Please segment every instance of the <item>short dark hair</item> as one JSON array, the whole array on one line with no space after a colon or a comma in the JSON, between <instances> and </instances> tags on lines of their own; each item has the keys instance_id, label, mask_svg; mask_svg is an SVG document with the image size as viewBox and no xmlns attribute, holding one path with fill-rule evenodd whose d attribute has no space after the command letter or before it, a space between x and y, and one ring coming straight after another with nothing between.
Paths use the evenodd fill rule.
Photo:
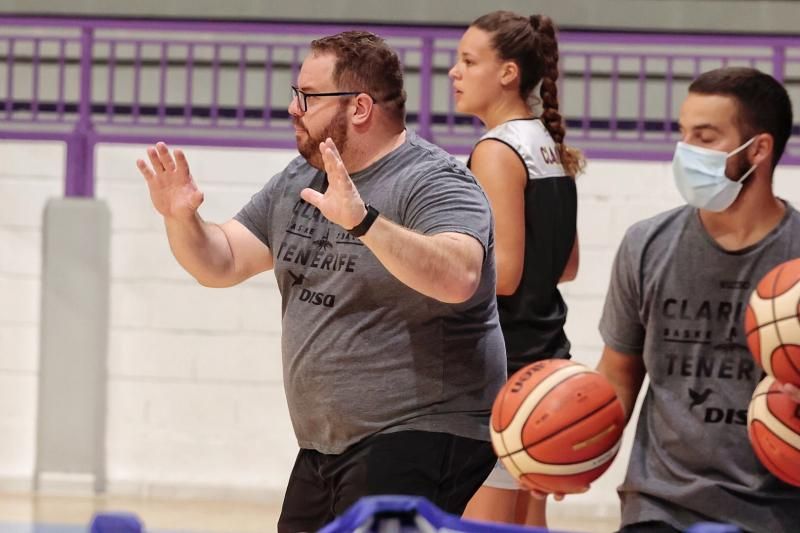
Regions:
<instances>
[{"instance_id":1,"label":"short dark hair","mask_svg":"<svg viewBox=\"0 0 800 533\"><path fill-rule=\"evenodd\" d=\"M791 101L785 88L775 78L756 69L744 67L726 67L705 72L692 82L689 88L690 93L709 95L721 95L733 98L738 109L736 121L742 135L742 142L759 133L769 133L774 139L772 166L773 170L782 156L791 133L793 120Z\"/></svg>"},{"instance_id":2,"label":"short dark hair","mask_svg":"<svg viewBox=\"0 0 800 533\"><path fill-rule=\"evenodd\" d=\"M401 124L405 122L405 111L406 93L404 89L402 69L398 56L385 42L382 38L370 32L351 30L312 41L310 46L312 53L319 54L331 53L337 58L333 73L333 80L339 90L348 91L361 91L370 95L376 103L380 104L390 116Z\"/></svg>"}]
</instances>

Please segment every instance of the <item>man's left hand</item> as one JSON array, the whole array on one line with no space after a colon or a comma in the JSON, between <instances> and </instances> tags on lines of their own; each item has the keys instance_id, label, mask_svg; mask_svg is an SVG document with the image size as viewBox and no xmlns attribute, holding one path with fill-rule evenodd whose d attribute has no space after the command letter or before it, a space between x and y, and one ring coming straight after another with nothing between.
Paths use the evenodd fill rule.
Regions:
<instances>
[{"instance_id":1,"label":"man's left hand","mask_svg":"<svg viewBox=\"0 0 800 533\"><path fill-rule=\"evenodd\" d=\"M800 387L789 383L785 383L787 384L783 384L783 391L787 393L796 403L800 404Z\"/></svg>"},{"instance_id":2,"label":"man's left hand","mask_svg":"<svg viewBox=\"0 0 800 533\"><path fill-rule=\"evenodd\" d=\"M328 189L323 193L307 188L300 192L302 199L318 208L323 215L330 221L348 230L353 228L363 220L367 213L364 201L361 198L345 167L337 148L332 140L328 138L319 146L328 180Z\"/></svg>"}]
</instances>

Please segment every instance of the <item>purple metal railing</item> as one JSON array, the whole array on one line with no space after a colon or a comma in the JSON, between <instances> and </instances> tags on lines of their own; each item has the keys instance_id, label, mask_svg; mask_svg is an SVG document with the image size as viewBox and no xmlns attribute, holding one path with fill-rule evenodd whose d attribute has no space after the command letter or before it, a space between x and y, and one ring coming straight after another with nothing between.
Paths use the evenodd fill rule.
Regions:
<instances>
[{"instance_id":1,"label":"purple metal railing","mask_svg":"<svg viewBox=\"0 0 800 533\"><path fill-rule=\"evenodd\" d=\"M0 17L0 113L4 114L0 138L61 140L67 143L67 172L65 192L68 196L93 196L94 148L99 142L150 143L160 138L172 144L294 148L294 140L286 112L289 90L311 39L349 28L329 25L56 19ZM561 109L567 120L567 142L583 149L590 158L669 160L677 137L675 116L690 80L702 71L722 65L750 65L769 72L786 83L798 110L800 105L800 38L563 32L560 37L562 76L558 83ZM456 114L447 73L453 62L461 29L360 26L382 34L398 52L406 70L409 127L454 153L466 153L483 129L477 120ZM790 141L784 162L800 165L800 137Z\"/></svg>"}]
</instances>

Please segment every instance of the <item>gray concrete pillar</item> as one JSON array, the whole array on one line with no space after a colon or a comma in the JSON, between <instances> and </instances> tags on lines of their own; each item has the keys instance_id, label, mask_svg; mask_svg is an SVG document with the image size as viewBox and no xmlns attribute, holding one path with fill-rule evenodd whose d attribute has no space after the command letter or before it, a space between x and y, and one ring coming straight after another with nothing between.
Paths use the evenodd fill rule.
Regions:
<instances>
[{"instance_id":1,"label":"gray concrete pillar","mask_svg":"<svg viewBox=\"0 0 800 533\"><path fill-rule=\"evenodd\" d=\"M74 198L50 199L45 209L43 231L42 297L37 449L35 478L38 490L49 492L90 493L105 490L105 468L106 364L109 323L110 258L110 211L105 203L94 199Z\"/></svg>"}]
</instances>

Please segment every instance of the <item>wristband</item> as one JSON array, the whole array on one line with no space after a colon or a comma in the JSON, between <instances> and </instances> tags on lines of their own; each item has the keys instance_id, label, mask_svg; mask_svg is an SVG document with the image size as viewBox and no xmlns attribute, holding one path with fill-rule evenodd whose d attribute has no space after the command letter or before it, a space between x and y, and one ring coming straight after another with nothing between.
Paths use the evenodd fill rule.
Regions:
<instances>
[{"instance_id":1,"label":"wristband","mask_svg":"<svg viewBox=\"0 0 800 533\"><path fill-rule=\"evenodd\" d=\"M360 223L349 230L348 231L351 235L357 238L365 235L379 215L379 212L369 204L364 204L367 212L364 218Z\"/></svg>"}]
</instances>

